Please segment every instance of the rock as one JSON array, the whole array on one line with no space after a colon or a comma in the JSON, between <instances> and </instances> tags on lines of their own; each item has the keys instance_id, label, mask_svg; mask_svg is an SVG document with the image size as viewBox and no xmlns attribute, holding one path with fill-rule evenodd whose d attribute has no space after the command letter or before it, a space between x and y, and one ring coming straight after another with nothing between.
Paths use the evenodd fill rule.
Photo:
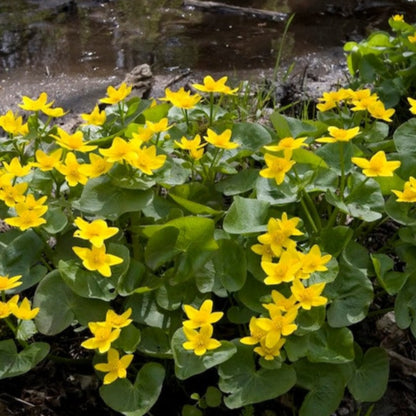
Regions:
<instances>
[{"instance_id":1,"label":"rock","mask_svg":"<svg viewBox=\"0 0 416 416\"><path fill-rule=\"evenodd\" d=\"M150 66L147 64L143 64L135 67L125 76L123 82L132 87L132 94L141 98L149 98L152 88L154 81L153 75Z\"/></svg>"}]
</instances>

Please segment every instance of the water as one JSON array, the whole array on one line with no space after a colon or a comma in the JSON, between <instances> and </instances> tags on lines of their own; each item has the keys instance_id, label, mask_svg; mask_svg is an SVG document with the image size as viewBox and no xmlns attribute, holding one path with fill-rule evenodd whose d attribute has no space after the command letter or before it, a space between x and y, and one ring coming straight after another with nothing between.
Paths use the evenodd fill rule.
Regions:
<instances>
[{"instance_id":1,"label":"water","mask_svg":"<svg viewBox=\"0 0 416 416\"><path fill-rule=\"evenodd\" d=\"M39 74L79 74L102 75L119 70L127 71L139 63L150 63L154 72L161 73L183 68L208 71L236 71L244 69L270 68L274 65L285 22L222 13L212 13L198 9L182 7L182 0L117 0L101 2L92 0L0 0L0 75L23 71ZM310 53L330 53L334 50L340 50L343 43L351 39L359 40L374 28L385 27L388 17L395 13L405 13L405 17L413 17L416 4L409 1L322 0L253 0L225 1L229 4L273 10L288 13L297 12L283 49L286 61Z\"/></svg>"}]
</instances>

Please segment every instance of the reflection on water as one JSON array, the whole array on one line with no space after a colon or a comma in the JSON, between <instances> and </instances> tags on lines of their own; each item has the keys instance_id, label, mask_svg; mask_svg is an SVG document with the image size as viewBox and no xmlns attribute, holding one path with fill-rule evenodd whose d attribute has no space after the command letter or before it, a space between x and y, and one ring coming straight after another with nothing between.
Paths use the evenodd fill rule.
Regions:
<instances>
[{"instance_id":1,"label":"reflection on water","mask_svg":"<svg viewBox=\"0 0 416 416\"><path fill-rule=\"evenodd\" d=\"M182 7L182 0L117 0L100 2L95 0L0 0L0 74L23 68L34 72L55 73L104 73L118 69L127 70L142 62L151 63L155 72L165 72L173 68L185 68L228 71L243 69L272 67L285 23L244 16L216 13ZM324 0L244 0L238 1L222 0L229 4L273 10L286 13L296 12L284 50L287 58L312 52L338 48L349 39L359 39L376 27L385 27L387 19L393 13L403 12L410 19L414 14L416 5L408 1Z\"/></svg>"}]
</instances>

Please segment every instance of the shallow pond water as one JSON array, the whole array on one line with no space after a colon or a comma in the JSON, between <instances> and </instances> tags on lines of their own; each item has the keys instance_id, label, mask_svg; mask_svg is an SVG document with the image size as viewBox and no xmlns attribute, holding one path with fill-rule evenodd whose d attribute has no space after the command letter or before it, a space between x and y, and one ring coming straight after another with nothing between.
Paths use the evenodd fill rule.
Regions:
<instances>
[{"instance_id":1,"label":"shallow pond water","mask_svg":"<svg viewBox=\"0 0 416 416\"><path fill-rule=\"evenodd\" d=\"M115 70L128 70L140 63L150 63L155 72L164 72L179 68L189 68L210 71L231 71L245 69L273 67L286 21L273 21L248 14L220 13L193 7L183 7L183 0L117 0L100 2L93 0L0 0L0 74L23 69L38 72L50 73L105 74ZM346 40L359 39L375 27L385 27L387 19L392 13L404 13L413 17L416 4L408 1L324 0L244 0L236 1L224 0L221 2L244 7L250 7L290 14L296 13L284 46L284 56L289 60L294 57L313 52L330 53L332 48L340 48Z\"/></svg>"}]
</instances>

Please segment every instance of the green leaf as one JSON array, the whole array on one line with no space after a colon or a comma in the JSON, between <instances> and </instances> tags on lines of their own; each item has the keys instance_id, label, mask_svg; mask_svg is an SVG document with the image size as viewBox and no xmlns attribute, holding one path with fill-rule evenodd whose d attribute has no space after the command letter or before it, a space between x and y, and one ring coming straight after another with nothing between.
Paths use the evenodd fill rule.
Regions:
<instances>
[{"instance_id":1,"label":"green leaf","mask_svg":"<svg viewBox=\"0 0 416 416\"><path fill-rule=\"evenodd\" d=\"M197 215L217 215L222 213L222 211L216 210L210 207L181 197L170 192L169 195L177 204L186 209L189 213Z\"/></svg>"},{"instance_id":2,"label":"green leaf","mask_svg":"<svg viewBox=\"0 0 416 416\"><path fill-rule=\"evenodd\" d=\"M61 332L72 324L76 318L82 325L86 325L92 321L99 321L104 319L108 304L97 300L81 298L71 291L62 279L58 270L54 270L46 276L37 287L34 296L33 307L40 307L39 312L35 319L36 326L41 333L47 335L55 335Z\"/></svg>"},{"instance_id":3,"label":"green leaf","mask_svg":"<svg viewBox=\"0 0 416 416\"><path fill-rule=\"evenodd\" d=\"M411 118L396 129L393 135L393 139L398 152L404 154L416 154L416 143L414 139L414 135L416 130L416 118Z\"/></svg>"},{"instance_id":4,"label":"green leaf","mask_svg":"<svg viewBox=\"0 0 416 416\"><path fill-rule=\"evenodd\" d=\"M50 348L49 344L42 342L36 342L32 343L19 352L18 352L13 340L6 340L0 341L0 379L19 376L29 371L33 368L48 355Z\"/></svg>"},{"instance_id":5,"label":"green leaf","mask_svg":"<svg viewBox=\"0 0 416 416\"><path fill-rule=\"evenodd\" d=\"M41 227L50 234L56 234L62 231L68 225L68 220L65 214L63 213L62 208L51 206L48 210L44 216L47 222Z\"/></svg>"},{"instance_id":6,"label":"green leaf","mask_svg":"<svg viewBox=\"0 0 416 416\"><path fill-rule=\"evenodd\" d=\"M396 295L405 283L407 279L408 275L407 273L397 272L392 270L394 266L394 262L391 258L384 254L371 254L371 257L376 275L377 279L382 287L384 288L389 295Z\"/></svg>"},{"instance_id":7,"label":"green leaf","mask_svg":"<svg viewBox=\"0 0 416 416\"><path fill-rule=\"evenodd\" d=\"M168 336L166 332L159 328L146 327L142 331L142 338L140 343L137 348L139 351L148 356L159 358L167 358L172 359L173 357L170 345L170 341Z\"/></svg>"},{"instance_id":8,"label":"green leaf","mask_svg":"<svg viewBox=\"0 0 416 416\"><path fill-rule=\"evenodd\" d=\"M290 366L283 364L281 368L272 370L268 369L264 369L256 370L252 347L243 345L237 340L233 340L237 348L237 353L227 361L219 366L218 373L220 377L218 385L222 392L229 394L223 398L227 408L234 409L239 408L250 404L257 403L272 399L282 395L288 391L295 385L296 377L294 369Z\"/></svg>"},{"instance_id":9,"label":"green leaf","mask_svg":"<svg viewBox=\"0 0 416 416\"><path fill-rule=\"evenodd\" d=\"M149 239L145 247L145 252L144 252L146 264L153 270L157 269L165 263L173 259L181 251L175 247L179 233L179 229L175 227L165 227L154 233Z\"/></svg>"},{"instance_id":10,"label":"green leaf","mask_svg":"<svg viewBox=\"0 0 416 416\"><path fill-rule=\"evenodd\" d=\"M398 294L395 301L395 316L398 327L402 329L410 328L413 336L416 336L416 274L414 273L409 276L409 277L406 283L401 289Z\"/></svg>"},{"instance_id":11,"label":"green leaf","mask_svg":"<svg viewBox=\"0 0 416 416\"><path fill-rule=\"evenodd\" d=\"M416 215L413 209L414 203L398 202L396 200L396 196L392 196L388 198L385 204L385 211L388 216L400 224L405 225L411 226L416 225Z\"/></svg>"},{"instance_id":12,"label":"green leaf","mask_svg":"<svg viewBox=\"0 0 416 416\"><path fill-rule=\"evenodd\" d=\"M336 364L349 362L354 359L353 335L347 328L332 328L325 323L319 330L312 333L309 338L309 347L307 356L311 362L323 362Z\"/></svg>"},{"instance_id":13,"label":"green leaf","mask_svg":"<svg viewBox=\"0 0 416 416\"><path fill-rule=\"evenodd\" d=\"M269 203L273 205L283 205L291 203L297 201L298 197L297 186L287 181L285 181L277 187L275 180L269 180L265 178L259 177L257 181L256 187L257 199L259 203L260 201Z\"/></svg>"},{"instance_id":14,"label":"green leaf","mask_svg":"<svg viewBox=\"0 0 416 416\"><path fill-rule=\"evenodd\" d=\"M224 219L223 226L225 231L231 234L244 234L258 232L264 232L267 228L267 224L269 204L268 202L236 196Z\"/></svg>"},{"instance_id":15,"label":"green leaf","mask_svg":"<svg viewBox=\"0 0 416 416\"><path fill-rule=\"evenodd\" d=\"M266 311L262 305L263 302L260 300L265 296L269 296L271 291L270 288L261 281L257 280L250 274L248 274L248 277L242 289L237 292L236 295L240 302L248 308L253 311L257 313L263 313Z\"/></svg>"},{"instance_id":16,"label":"green leaf","mask_svg":"<svg viewBox=\"0 0 416 416\"><path fill-rule=\"evenodd\" d=\"M247 263L244 249L238 243L233 240L224 239L218 241L220 249L215 252L213 259L216 274L220 278L223 285L227 291L232 292L240 290L243 286L245 282L247 274Z\"/></svg>"},{"instance_id":17,"label":"green leaf","mask_svg":"<svg viewBox=\"0 0 416 416\"><path fill-rule=\"evenodd\" d=\"M328 166L324 160L315 153L311 151L301 148L297 149L296 148L293 152L292 159L296 161L297 163L302 164L306 164L310 165L315 168L321 167L322 168L328 168Z\"/></svg>"},{"instance_id":18,"label":"green leaf","mask_svg":"<svg viewBox=\"0 0 416 416\"><path fill-rule=\"evenodd\" d=\"M259 124L251 123L235 123L232 129L232 133L233 141L240 144L242 146L236 150L239 151L239 149L245 150L249 150L255 152L265 145L269 144L271 141L271 136L269 132L266 128Z\"/></svg>"},{"instance_id":19,"label":"green leaf","mask_svg":"<svg viewBox=\"0 0 416 416\"><path fill-rule=\"evenodd\" d=\"M152 282L148 279L148 280L145 279L146 273L146 268L144 264L138 261L131 257L129 267L127 273L123 274L118 281L117 287L117 291L119 295L124 296L128 296L132 294L141 288L145 290L152 290L160 284L160 278ZM147 284L150 286L143 286Z\"/></svg>"},{"instance_id":20,"label":"green leaf","mask_svg":"<svg viewBox=\"0 0 416 416\"><path fill-rule=\"evenodd\" d=\"M194 406L193 405L185 404L182 409L181 414L181 416L203 416L203 414L201 410Z\"/></svg>"},{"instance_id":21,"label":"green leaf","mask_svg":"<svg viewBox=\"0 0 416 416\"><path fill-rule=\"evenodd\" d=\"M213 386L208 386L208 387L206 391L205 396L206 403L208 407L218 407L221 405L222 399L222 395L221 391L217 388Z\"/></svg>"},{"instance_id":22,"label":"green leaf","mask_svg":"<svg viewBox=\"0 0 416 416\"><path fill-rule=\"evenodd\" d=\"M330 326L339 328L359 322L365 318L373 298L373 288L370 280L368 279L365 264L367 257L366 250L355 243L350 243L346 248L342 254L339 261L339 268L340 272L334 282L328 284L325 288L324 295L332 300L327 312L327 319Z\"/></svg>"},{"instance_id":23,"label":"green leaf","mask_svg":"<svg viewBox=\"0 0 416 416\"><path fill-rule=\"evenodd\" d=\"M342 251L349 242L353 236L354 232L350 227L344 226L338 226L331 228L326 228L321 231L320 236L321 241L320 244L321 248L336 258Z\"/></svg>"},{"instance_id":24,"label":"green leaf","mask_svg":"<svg viewBox=\"0 0 416 416\"><path fill-rule=\"evenodd\" d=\"M100 395L106 404L111 408L121 413L126 416L143 416L151 409L156 402L160 394L162 388L165 372L163 366L158 363L150 362L143 365L136 377L133 385L128 379L118 379L114 382L108 385L104 385L99 389Z\"/></svg>"},{"instance_id":25,"label":"green leaf","mask_svg":"<svg viewBox=\"0 0 416 416\"><path fill-rule=\"evenodd\" d=\"M352 378L348 382L348 388L356 401L360 402L376 402L383 396L386 390L389 376L389 359L385 350L379 347L374 347L367 350L362 359L357 363L357 367L353 374Z\"/></svg>"},{"instance_id":26,"label":"green leaf","mask_svg":"<svg viewBox=\"0 0 416 416\"><path fill-rule=\"evenodd\" d=\"M252 190L255 186L257 180L259 176L259 171L255 169L245 169L240 171L236 174L229 177L217 183L215 187L216 190L228 196L237 195Z\"/></svg>"},{"instance_id":27,"label":"green leaf","mask_svg":"<svg viewBox=\"0 0 416 416\"><path fill-rule=\"evenodd\" d=\"M134 353L137 347L141 340L141 331L135 326L131 322L131 324L121 329L120 337L116 339L112 345L116 348L120 349L127 353Z\"/></svg>"},{"instance_id":28,"label":"green leaf","mask_svg":"<svg viewBox=\"0 0 416 416\"><path fill-rule=\"evenodd\" d=\"M311 363L306 360L302 360L295 363L295 366L298 384L309 391L306 395L299 411L299 416L330 416L338 407L344 395L344 390L346 381L341 365L333 365L325 363Z\"/></svg>"},{"instance_id":29,"label":"green leaf","mask_svg":"<svg viewBox=\"0 0 416 416\"><path fill-rule=\"evenodd\" d=\"M29 339L38 332L36 327L33 321L31 320L21 320L19 323L17 328L16 339L24 341L26 341Z\"/></svg>"},{"instance_id":30,"label":"green leaf","mask_svg":"<svg viewBox=\"0 0 416 416\"><path fill-rule=\"evenodd\" d=\"M127 212L132 212L139 211L149 205L153 198L153 192L150 190L135 190L122 188L113 184L108 176L100 176L102 177L91 179L84 187L80 199L72 205L83 212L97 215L111 220L115 220L123 214Z\"/></svg>"},{"instance_id":31,"label":"green leaf","mask_svg":"<svg viewBox=\"0 0 416 416\"><path fill-rule=\"evenodd\" d=\"M172 350L175 362L175 374L178 379L184 380L194 375L202 373L208 369L218 365L230 359L236 352L236 348L233 343L226 341L221 341L221 346L213 350L207 351L204 355L200 356L195 355L193 351L185 350L183 347L183 343L187 340L181 327L174 334L171 342Z\"/></svg>"},{"instance_id":32,"label":"green leaf","mask_svg":"<svg viewBox=\"0 0 416 416\"><path fill-rule=\"evenodd\" d=\"M0 268L1 274L11 276L22 275L22 284L12 292L20 292L36 284L44 277L47 272L47 268L39 264L44 244L40 237L32 230L28 230L24 232L17 234L15 238L13 233L11 241L7 241L3 247L0 247Z\"/></svg>"}]
</instances>

